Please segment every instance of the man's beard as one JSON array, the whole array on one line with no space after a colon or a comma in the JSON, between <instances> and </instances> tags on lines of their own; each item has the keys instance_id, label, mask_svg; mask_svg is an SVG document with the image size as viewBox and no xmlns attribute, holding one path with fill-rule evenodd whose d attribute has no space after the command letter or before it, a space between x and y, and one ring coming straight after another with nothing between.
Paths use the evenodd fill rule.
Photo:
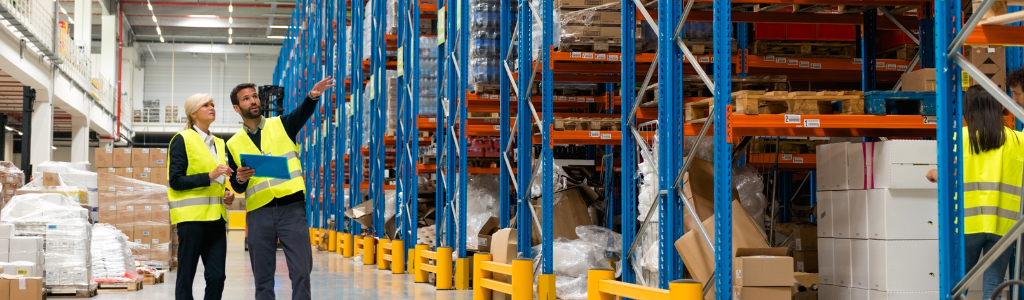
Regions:
<instances>
[{"instance_id":1,"label":"man's beard","mask_svg":"<svg viewBox=\"0 0 1024 300\"><path fill-rule=\"evenodd\" d=\"M255 106L257 111L253 114L250 109L252 108L240 111L244 119L256 119L260 117L261 115L261 111L260 107L257 105Z\"/></svg>"}]
</instances>

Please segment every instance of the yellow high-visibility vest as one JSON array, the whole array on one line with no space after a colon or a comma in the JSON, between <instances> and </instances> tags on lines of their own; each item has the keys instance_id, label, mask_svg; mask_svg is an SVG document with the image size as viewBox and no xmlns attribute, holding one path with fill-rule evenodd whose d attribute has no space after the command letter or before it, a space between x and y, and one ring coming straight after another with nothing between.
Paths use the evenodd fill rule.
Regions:
<instances>
[{"instance_id":1,"label":"yellow high-visibility vest","mask_svg":"<svg viewBox=\"0 0 1024 300\"><path fill-rule=\"evenodd\" d=\"M249 137L244 127L227 141L227 146L235 162L241 164L240 154L246 154L282 156L287 158L290 175L290 179L280 179L253 177L249 179L246 191L246 206L248 211L252 211L265 205L275 198L279 198L305 190L304 180L302 176L301 165L298 157L299 145L292 141L288 135L279 116L265 119L264 127L260 133L261 144L258 149Z\"/></svg>"},{"instance_id":2,"label":"yellow high-visibility vest","mask_svg":"<svg viewBox=\"0 0 1024 300\"><path fill-rule=\"evenodd\" d=\"M210 221L220 219L226 219L226 208L222 201L225 194L225 186L212 181L210 186L183 190L168 189L168 194L171 222L173 224L190 221ZM182 137L184 142L188 159L188 167L185 175L207 174L212 171L219 165L226 165L226 159L224 155L225 145L224 141L214 136L216 150L218 154L216 158L211 154L208 147L196 131L188 129L176 134ZM168 164L174 163L169 160Z\"/></svg>"},{"instance_id":3,"label":"yellow high-visibility vest","mask_svg":"<svg viewBox=\"0 0 1024 300\"><path fill-rule=\"evenodd\" d=\"M990 233L1002 236L1016 223L1020 216L1023 172L1024 172L1024 133L1005 128L1006 140L1001 148L977 154L972 153L968 137L968 130L965 126L960 136L964 160L964 218L965 234L982 233Z\"/></svg>"}]
</instances>

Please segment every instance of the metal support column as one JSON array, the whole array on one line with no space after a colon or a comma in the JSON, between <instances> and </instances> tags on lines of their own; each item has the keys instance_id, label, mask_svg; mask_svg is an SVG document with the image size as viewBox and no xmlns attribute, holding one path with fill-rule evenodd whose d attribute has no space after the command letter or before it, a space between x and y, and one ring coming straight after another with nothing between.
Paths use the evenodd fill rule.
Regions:
<instances>
[{"instance_id":1,"label":"metal support column","mask_svg":"<svg viewBox=\"0 0 1024 300\"><path fill-rule=\"evenodd\" d=\"M682 235L683 217L681 200L678 194L673 192L676 174L682 167L683 156L682 137L684 120L682 108L683 82L683 63L684 55L682 49L676 45L676 35L674 30L683 19L683 0L663 0L658 3L659 16L658 21L658 47L660 55L658 62L658 118L659 152L657 162L659 183L658 220L659 262L658 283L660 288L667 289L670 281L683 278L683 265L672 243ZM731 38L727 33L725 46L715 43L716 58L731 56ZM716 43L718 37L716 28ZM727 76L725 81L731 80Z\"/></svg>"},{"instance_id":2,"label":"metal support column","mask_svg":"<svg viewBox=\"0 0 1024 300\"><path fill-rule=\"evenodd\" d=\"M948 51L960 26L960 1L935 0L934 34L934 62L936 69L937 136L939 181L937 185L938 190L939 270L939 294L942 299L950 299L950 294L956 284L963 278L965 265L964 255L963 214L962 208L963 198L962 176L963 172L962 155L959 151L959 143L955 138L962 130L961 92L960 83L960 70L952 61Z\"/></svg>"},{"instance_id":3,"label":"metal support column","mask_svg":"<svg viewBox=\"0 0 1024 300\"><path fill-rule=\"evenodd\" d=\"M876 7L863 12L863 18L864 20L862 28L861 44L862 62L862 91L876 91L876 60L877 12Z\"/></svg>"},{"instance_id":4,"label":"metal support column","mask_svg":"<svg viewBox=\"0 0 1024 300\"><path fill-rule=\"evenodd\" d=\"M637 169L636 142L632 134L622 134L620 150L621 172L622 173L620 196L622 223L621 227L623 251L628 251L636 238L637 229L635 220L637 213L637 186L638 182ZM622 26L622 48L620 93L621 101L621 117L622 123L620 127L624 129L631 128L635 123L630 117L632 108L635 101L634 87L636 83L636 60L630 58L635 57L635 26ZM636 20L635 16L636 6L632 0L622 0L621 24L635 24ZM628 283L636 283L636 273L630 262L630 258L623 252L622 265L622 281Z\"/></svg>"},{"instance_id":5,"label":"metal support column","mask_svg":"<svg viewBox=\"0 0 1024 300\"><path fill-rule=\"evenodd\" d=\"M731 89L731 53L730 49L732 28L731 17L731 0L714 0L714 20L713 24L714 32L714 101L715 105L713 109L714 144L715 194L714 200L715 210L715 234L717 241L715 255L716 269L715 276L716 298L720 300L728 300L732 298L732 261L733 257L732 248L733 237L732 224L732 155L732 136L730 127Z\"/></svg>"}]
</instances>

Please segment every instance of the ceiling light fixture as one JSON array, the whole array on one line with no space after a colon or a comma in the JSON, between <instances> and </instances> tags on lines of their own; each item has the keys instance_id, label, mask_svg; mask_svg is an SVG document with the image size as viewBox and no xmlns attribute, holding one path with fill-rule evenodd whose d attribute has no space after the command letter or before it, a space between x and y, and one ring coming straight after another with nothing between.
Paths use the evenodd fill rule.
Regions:
<instances>
[{"instance_id":1,"label":"ceiling light fixture","mask_svg":"<svg viewBox=\"0 0 1024 300\"><path fill-rule=\"evenodd\" d=\"M153 9L151 3L147 1L147 6L150 11L154 10Z\"/></svg>"},{"instance_id":2,"label":"ceiling light fixture","mask_svg":"<svg viewBox=\"0 0 1024 300\"><path fill-rule=\"evenodd\" d=\"M188 17L193 18L209 18L214 19L218 17L214 15L188 15Z\"/></svg>"},{"instance_id":3,"label":"ceiling light fixture","mask_svg":"<svg viewBox=\"0 0 1024 300\"><path fill-rule=\"evenodd\" d=\"M53 150L57 150L57 147L53 146L51 146L52 151Z\"/></svg>"},{"instance_id":4,"label":"ceiling light fixture","mask_svg":"<svg viewBox=\"0 0 1024 300\"><path fill-rule=\"evenodd\" d=\"M229 17L229 24L233 24L233 17Z\"/></svg>"},{"instance_id":5,"label":"ceiling light fixture","mask_svg":"<svg viewBox=\"0 0 1024 300\"><path fill-rule=\"evenodd\" d=\"M270 28L275 29L286 29L290 27L286 25L285 25L271 25Z\"/></svg>"},{"instance_id":6,"label":"ceiling light fixture","mask_svg":"<svg viewBox=\"0 0 1024 300\"><path fill-rule=\"evenodd\" d=\"M154 23L157 22L157 17L156 19L155 15L156 14L152 15L152 20Z\"/></svg>"},{"instance_id":7,"label":"ceiling light fixture","mask_svg":"<svg viewBox=\"0 0 1024 300\"><path fill-rule=\"evenodd\" d=\"M233 28L229 28L229 35L232 34L233 34Z\"/></svg>"},{"instance_id":8,"label":"ceiling light fixture","mask_svg":"<svg viewBox=\"0 0 1024 300\"><path fill-rule=\"evenodd\" d=\"M164 43L165 41L164 37L160 36L160 39L161 43Z\"/></svg>"},{"instance_id":9,"label":"ceiling light fixture","mask_svg":"<svg viewBox=\"0 0 1024 300\"><path fill-rule=\"evenodd\" d=\"M156 28L156 30L158 34L158 35L162 35L161 29L158 25Z\"/></svg>"},{"instance_id":10,"label":"ceiling light fixture","mask_svg":"<svg viewBox=\"0 0 1024 300\"><path fill-rule=\"evenodd\" d=\"M284 39L287 37L283 36L280 36L268 35L267 38L272 39Z\"/></svg>"},{"instance_id":11,"label":"ceiling light fixture","mask_svg":"<svg viewBox=\"0 0 1024 300\"><path fill-rule=\"evenodd\" d=\"M233 5L229 4L229 12L233 12Z\"/></svg>"},{"instance_id":12,"label":"ceiling light fixture","mask_svg":"<svg viewBox=\"0 0 1024 300\"><path fill-rule=\"evenodd\" d=\"M228 42L229 44L233 44L233 41L231 37L229 37Z\"/></svg>"}]
</instances>

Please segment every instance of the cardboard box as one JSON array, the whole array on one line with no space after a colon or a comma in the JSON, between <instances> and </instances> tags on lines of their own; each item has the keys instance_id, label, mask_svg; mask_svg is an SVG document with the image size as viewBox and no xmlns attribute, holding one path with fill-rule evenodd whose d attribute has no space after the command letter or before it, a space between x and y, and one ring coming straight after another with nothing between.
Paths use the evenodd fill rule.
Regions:
<instances>
[{"instance_id":1,"label":"cardboard box","mask_svg":"<svg viewBox=\"0 0 1024 300\"><path fill-rule=\"evenodd\" d=\"M165 185L163 186L168 186L167 169L165 168L151 168L150 177L150 182L156 184Z\"/></svg>"},{"instance_id":2,"label":"cardboard box","mask_svg":"<svg viewBox=\"0 0 1024 300\"><path fill-rule=\"evenodd\" d=\"M109 148L95 148L95 166L98 168L96 169L103 168L113 167L113 150L115 149Z\"/></svg>"},{"instance_id":3,"label":"cardboard box","mask_svg":"<svg viewBox=\"0 0 1024 300\"><path fill-rule=\"evenodd\" d=\"M714 265L714 255L708 247L705 241L698 231L690 231L677 240L674 245L692 277L701 282L706 282L713 273ZM738 248L765 248L769 247L757 226L738 201L733 201L732 205L733 221L733 253L737 253ZM714 228L714 217L704 220L703 225L707 228Z\"/></svg>"},{"instance_id":4,"label":"cardboard box","mask_svg":"<svg viewBox=\"0 0 1024 300\"><path fill-rule=\"evenodd\" d=\"M869 239L869 231L868 216L869 212L868 208L869 204L868 197L868 191L864 190L852 190L848 192L849 200L849 222L850 224L849 237L855 239Z\"/></svg>"},{"instance_id":5,"label":"cardboard box","mask_svg":"<svg viewBox=\"0 0 1024 300\"><path fill-rule=\"evenodd\" d=\"M866 289L853 287L849 290L850 292L850 298L851 300L856 299L870 299L870 290Z\"/></svg>"},{"instance_id":6,"label":"cardboard box","mask_svg":"<svg viewBox=\"0 0 1024 300\"><path fill-rule=\"evenodd\" d=\"M691 162L689 170L684 176L683 187L684 193L691 201L698 216L697 219L691 217L688 210L683 210L683 221L685 230L691 230L695 228L697 224L695 220L705 220L714 215L714 163L698 158L694 158ZM734 188L733 199L738 200L738 193ZM704 228L709 232L713 230L712 228Z\"/></svg>"},{"instance_id":7,"label":"cardboard box","mask_svg":"<svg viewBox=\"0 0 1024 300\"><path fill-rule=\"evenodd\" d=\"M819 291L805 291L803 292L799 292L793 295L793 300L816 300L820 299L818 297Z\"/></svg>"},{"instance_id":8,"label":"cardboard box","mask_svg":"<svg viewBox=\"0 0 1024 300\"><path fill-rule=\"evenodd\" d=\"M817 227L813 226L800 226L794 228L793 232L794 246L794 250L801 251L817 250Z\"/></svg>"},{"instance_id":9,"label":"cardboard box","mask_svg":"<svg viewBox=\"0 0 1024 300\"><path fill-rule=\"evenodd\" d=\"M833 238L819 238L818 262L819 264L819 278L821 283L831 285L836 282L835 271L835 243Z\"/></svg>"},{"instance_id":10,"label":"cardboard box","mask_svg":"<svg viewBox=\"0 0 1024 300\"><path fill-rule=\"evenodd\" d=\"M901 76L902 83L901 90L907 92L932 92L936 91L936 70L933 68L926 68L906 73Z\"/></svg>"},{"instance_id":11,"label":"cardboard box","mask_svg":"<svg viewBox=\"0 0 1024 300\"><path fill-rule=\"evenodd\" d=\"M134 243L134 226L132 225L125 226L123 225L117 225L115 227L128 237L128 241L133 241Z\"/></svg>"},{"instance_id":12,"label":"cardboard box","mask_svg":"<svg viewBox=\"0 0 1024 300\"><path fill-rule=\"evenodd\" d=\"M894 292L917 291L938 291L938 285L938 244L938 240L869 240L870 266L869 266L871 290Z\"/></svg>"},{"instance_id":13,"label":"cardboard box","mask_svg":"<svg viewBox=\"0 0 1024 300\"><path fill-rule=\"evenodd\" d=\"M43 237L14 237L10 239L10 252L14 253L17 252L40 253L44 250Z\"/></svg>"},{"instance_id":14,"label":"cardboard box","mask_svg":"<svg viewBox=\"0 0 1024 300\"><path fill-rule=\"evenodd\" d=\"M42 277L16 277L18 278L2 279L4 281L9 281L10 299L43 299L44 293Z\"/></svg>"},{"instance_id":15,"label":"cardboard box","mask_svg":"<svg viewBox=\"0 0 1024 300\"><path fill-rule=\"evenodd\" d=\"M851 143L847 145L847 160L849 175L848 174L850 189L869 189L871 185L871 181L870 172L873 161L872 156L873 152L872 143Z\"/></svg>"},{"instance_id":16,"label":"cardboard box","mask_svg":"<svg viewBox=\"0 0 1024 300\"><path fill-rule=\"evenodd\" d=\"M501 263L510 264L517 256L517 248L518 246L516 229L510 228L506 228L497 231L492 236L490 247L493 261ZM492 299L497 300L506 300L511 298L507 295L496 291L492 291ZM510 277L502 274L493 274L492 279L502 282L510 283Z\"/></svg>"},{"instance_id":17,"label":"cardboard box","mask_svg":"<svg viewBox=\"0 0 1024 300\"><path fill-rule=\"evenodd\" d=\"M818 289L819 299L824 299L822 300L830 299L834 299L834 295L833 291L835 287L831 285L827 284L819 284Z\"/></svg>"},{"instance_id":18,"label":"cardboard box","mask_svg":"<svg viewBox=\"0 0 1024 300\"><path fill-rule=\"evenodd\" d=\"M14 228L13 224L0 224L0 238L6 239L10 239L14 237Z\"/></svg>"},{"instance_id":19,"label":"cardboard box","mask_svg":"<svg viewBox=\"0 0 1024 300\"><path fill-rule=\"evenodd\" d=\"M152 244L152 226L148 225L136 225L134 228L134 242L141 244Z\"/></svg>"},{"instance_id":20,"label":"cardboard box","mask_svg":"<svg viewBox=\"0 0 1024 300\"><path fill-rule=\"evenodd\" d=\"M984 74L1003 90L1006 90L1006 79L1007 71L1005 47L980 47L972 46L966 58ZM976 80L972 78L969 84L974 85L978 84Z\"/></svg>"},{"instance_id":21,"label":"cardboard box","mask_svg":"<svg viewBox=\"0 0 1024 300\"><path fill-rule=\"evenodd\" d=\"M170 222L169 209L169 205L165 203L165 204L154 205L152 215L152 221L156 223L169 224Z\"/></svg>"},{"instance_id":22,"label":"cardboard box","mask_svg":"<svg viewBox=\"0 0 1024 300\"><path fill-rule=\"evenodd\" d=\"M851 263L852 267L851 271L852 287L863 289L870 289L870 266L869 245L869 241L865 239L861 240L851 240Z\"/></svg>"},{"instance_id":23,"label":"cardboard box","mask_svg":"<svg viewBox=\"0 0 1024 300\"><path fill-rule=\"evenodd\" d=\"M817 199L817 203L815 204L817 221L817 225L818 237L830 238L834 237L834 226L833 222L834 216L832 212L832 196L833 192L827 191L820 191L816 193Z\"/></svg>"},{"instance_id":24,"label":"cardboard box","mask_svg":"<svg viewBox=\"0 0 1024 300\"><path fill-rule=\"evenodd\" d=\"M848 147L849 143L843 142L845 143L837 143L829 150L831 167L829 170L829 176L832 183L831 190L838 191L850 189L848 165Z\"/></svg>"},{"instance_id":25,"label":"cardboard box","mask_svg":"<svg viewBox=\"0 0 1024 300\"><path fill-rule=\"evenodd\" d=\"M149 167L156 168L167 168L167 156L168 158L167 148L151 148L149 154L150 152L149 163Z\"/></svg>"},{"instance_id":26,"label":"cardboard box","mask_svg":"<svg viewBox=\"0 0 1024 300\"><path fill-rule=\"evenodd\" d=\"M113 149L112 158L113 163L112 166L118 168L124 168L131 167L132 159L132 152L131 148L117 148Z\"/></svg>"},{"instance_id":27,"label":"cardboard box","mask_svg":"<svg viewBox=\"0 0 1024 300\"><path fill-rule=\"evenodd\" d=\"M373 218L372 213L373 209L373 205L372 201L367 200L353 208L346 211L344 214L346 217L352 219L361 224L364 228L368 229L372 229L373 225Z\"/></svg>"},{"instance_id":28,"label":"cardboard box","mask_svg":"<svg viewBox=\"0 0 1024 300\"><path fill-rule=\"evenodd\" d=\"M788 248L741 248L736 251L734 262L734 284L739 286L752 287L761 287L792 286L793 282L793 258L785 256Z\"/></svg>"},{"instance_id":29,"label":"cardboard box","mask_svg":"<svg viewBox=\"0 0 1024 300\"><path fill-rule=\"evenodd\" d=\"M574 240L579 238L575 232L576 226L593 225L587 209L586 201L587 194L583 193L579 187L572 187L555 193L554 197L561 200L555 202L552 208L553 214L558 217L554 218L553 227L553 239L563 237L570 240ZM540 229L531 221L533 225L533 245L539 245L541 241ZM539 215L543 213L539 200L535 199L534 204L536 210Z\"/></svg>"},{"instance_id":30,"label":"cardboard box","mask_svg":"<svg viewBox=\"0 0 1024 300\"><path fill-rule=\"evenodd\" d=\"M840 287L852 287L852 241L849 239L838 239L834 239L834 247L833 251L834 255L834 271L835 281L834 285Z\"/></svg>"},{"instance_id":31,"label":"cardboard box","mask_svg":"<svg viewBox=\"0 0 1024 300\"><path fill-rule=\"evenodd\" d=\"M815 273L799 272L794 272L794 280L798 285L809 289L813 286L819 284L819 274Z\"/></svg>"},{"instance_id":32,"label":"cardboard box","mask_svg":"<svg viewBox=\"0 0 1024 300\"><path fill-rule=\"evenodd\" d=\"M935 141L919 140L890 140L882 142L873 142L873 163L871 169L873 176L873 180L869 187L871 189L891 188L896 189L936 189L935 184L928 181L924 175L930 170L937 168L937 150Z\"/></svg>"},{"instance_id":33,"label":"cardboard box","mask_svg":"<svg viewBox=\"0 0 1024 300\"><path fill-rule=\"evenodd\" d=\"M794 270L797 272L803 272L816 273L819 271L818 260L818 255L819 255L817 250L812 250L808 251L793 251Z\"/></svg>"},{"instance_id":34,"label":"cardboard box","mask_svg":"<svg viewBox=\"0 0 1024 300\"><path fill-rule=\"evenodd\" d=\"M117 207L117 222L114 226L121 227L132 227L135 222L135 205L120 205L120 203Z\"/></svg>"},{"instance_id":35,"label":"cardboard box","mask_svg":"<svg viewBox=\"0 0 1024 300\"><path fill-rule=\"evenodd\" d=\"M10 296L11 286L12 281L9 277L9 275L0 274L0 300L11 300Z\"/></svg>"},{"instance_id":36,"label":"cardboard box","mask_svg":"<svg viewBox=\"0 0 1024 300\"><path fill-rule=\"evenodd\" d=\"M831 208L834 219L833 217L833 237L838 238L850 238L850 218L849 199L850 191L832 191Z\"/></svg>"},{"instance_id":37,"label":"cardboard box","mask_svg":"<svg viewBox=\"0 0 1024 300\"><path fill-rule=\"evenodd\" d=\"M870 296L869 300L930 300L935 299L939 297L939 291L913 292L889 292L872 290L869 292Z\"/></svg>"},{"instance_id":38,"label":"cardboard box","mask_svg":"<svg viewBox=\"0 0 1024 300\"><path fill-rule=\"evenodd\" d=\"M790 300L792 296L791 286L777 287L757 287L735 286L733 288L733 300Z\"/></svg>"},{"instance_id":39,"label":"cardboard box","mask_svg":"<svg viewBox=\"0 0 1024 300\"><path fill-rule=\"evenodd\" d=\"M149 148L131 148L132 158L132 167L140 168L145 167L149 167L150 153Z\"/></svg>"},{"instance_id":40,"label":"cardboard box","mask_svg":"<svg viewBox=\"0 0 1024 300\"><path fill-rule=\"evenodd\" d=\"M553 4L554 8L576 8L585 9L612 3L619 3L618 1L610 0L562 0ZM620 7L619 4L614 4L616 5L606 8L609 9L616 9Z\"/></svg>"},{"instance_id":41,"label":"cardboard box","mask_svg":"<svg viewBox=\"0 0 1024 300\"><path fill-rule=\"evenodd\" d=\"M118 224L118 217L117 208L116 204L114 205L102 205L97 208L99 216L98 217L98 222L107 224L114 225Z\"/></svg>"},{"instance_id":42,"label":"cardboard box","mask_svg":"<svg viewBox=\"0 0 1024 300\"><path fill-rule=\"evenodd\" d=\"M41 251L37 252L9 252L9 261L13 262L22 261L26 262L30 262L34 264L40 265L44 262L42 256L43 252Z\"/></svg>"},{"instance_id":43,"label":"cardboard box","mask_svg":"<svg viewBox=\"0 0 1024 300\"><path fill-rule=\"evenodd\" d=\"M134 214L135 212L134 221L137 223L148 223L152 222L153 216L153 206L148 204L141 204L133 206L135 207Z\"/></svg>"},{"instance_id":44,"label":"cardboard box","mask_svg":"<svg viewBox=\"0 0 1024 300\"><path fill-rule=\"evenodd\" d=\"M867 191L868 197L868 230L871 239L938 239L937 190L910 190L876 189Z\"/></svg>"},{"instance_id":45,"label":"cardboard box","mask_svg":"<svg viewBox=\"0 0 1024 300\"><path fill-rule=\"evenodd\" d=\"M165 225L152 225L152 236L153 244L171 243L171 233L172 229L170 223Z\"/></svg>"},{"instance_id":46,"label":"cardboard box","mask_svg":"<svg viewBox=\"0 0 1024 300\"><path fill-rule=\"evenodd\" d=\"M839 300L852 300L852 291L850 287L846 287L837 285L832 287L832 291L833 297L830 299Z\"/></svg>"},{"instance_id":47,"label":"cardboard box","mask_svg":"<svg viewBox=\"0 0 1024 300\"><path fill-rule=\"evenodd\" d=\"M148 167L146 168L135 168L136 171L133 174L133 179L145 182L149 182L150 181L149 177L149 173L147 173L142 169L148 169Z\"/></svg>"},{"instance_id":48,"label":"cardboard box","mask_svg":"<svg viewBox=\"0 0 1024 300\"><path fill-rule=\"evenodd\" d=\"M831 150L834 144L822 144L816 146L816 179L817 191L830 191L834 184L829 176L831 173L832 166L830 161L831 157Z\"/></svg>"}]
</instances>

